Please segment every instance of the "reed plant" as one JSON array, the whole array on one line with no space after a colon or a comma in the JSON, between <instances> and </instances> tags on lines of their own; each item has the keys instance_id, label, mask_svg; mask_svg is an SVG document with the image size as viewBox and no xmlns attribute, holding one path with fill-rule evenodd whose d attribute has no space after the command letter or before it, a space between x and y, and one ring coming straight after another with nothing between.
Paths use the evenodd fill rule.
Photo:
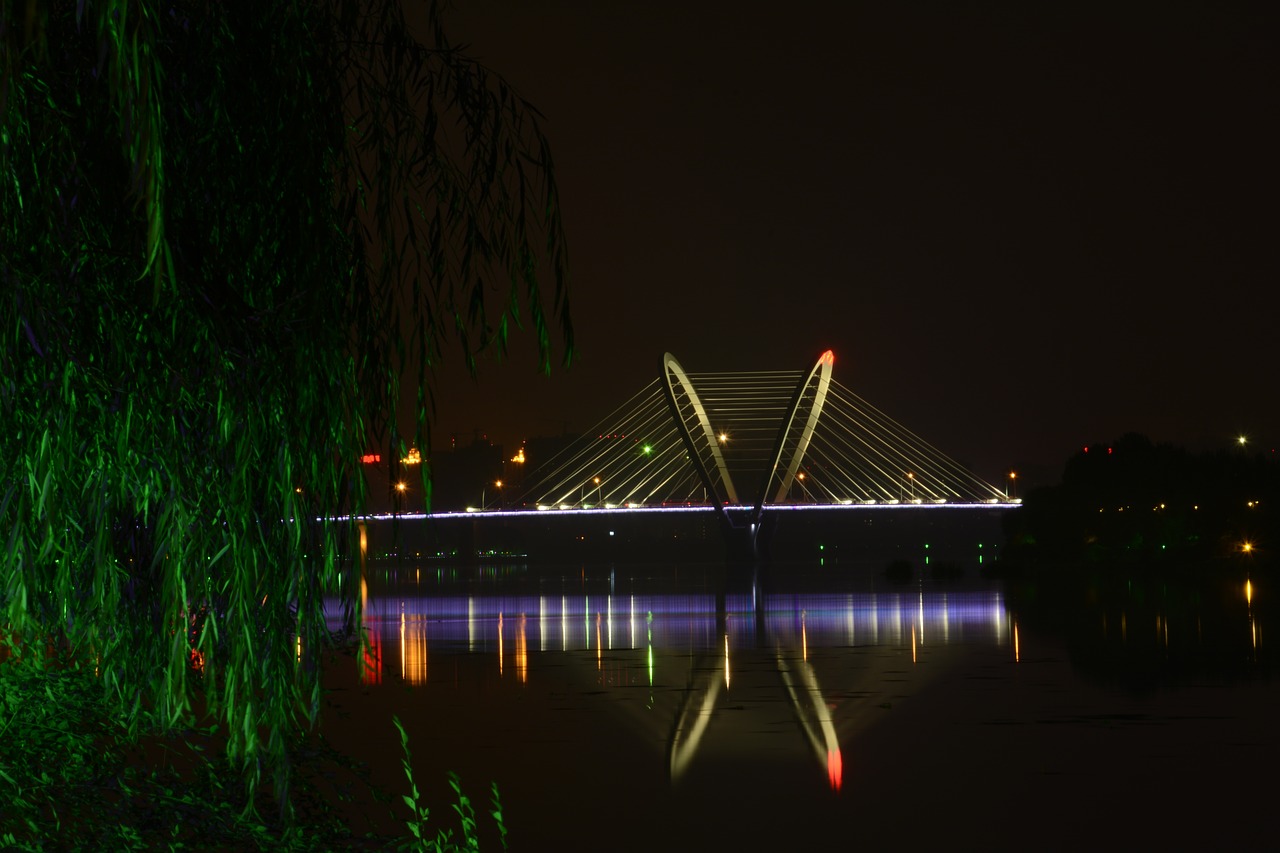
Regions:
<instances>
[{"instance_id":1,"label":"reed plant","mask_svg":"<svg viewBox=\"0 0 1280 853\"><path fill-rule=\"evenodd\" d=\"M410 836L405 839L401 849L437 852L446 851L480 851L480 835L472 801L462 790L460 777L454 772L448 773L449 784L455 798L452 808L458 819L460 831L456 836L451 828L440 828L433 837L427 832L430 812L414 779L408 734L397 716L392 720L399 733L403 755L402 765L410 792L401 796L411 814L405 824ZM508 849L506 827L497 782L491 784L490 816L493 820L502 848Z\"/></svg>"}]
</instances>

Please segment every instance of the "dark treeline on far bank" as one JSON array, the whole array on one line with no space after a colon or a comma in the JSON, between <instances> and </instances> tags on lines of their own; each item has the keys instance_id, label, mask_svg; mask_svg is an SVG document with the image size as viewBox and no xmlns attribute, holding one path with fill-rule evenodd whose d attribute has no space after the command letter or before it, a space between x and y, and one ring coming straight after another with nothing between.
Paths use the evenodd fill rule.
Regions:
<instances>
[{"instance_id":1,"label":"dark treeline on far bank","mask_svg":"<svg viewBox=\"0 0 1280 853\"><path fill-rule=\"evenodd\" d=\"M1089 561L1124 562L1206 568L1272 563L1279 549L1280 463L1264 455L1238 450L1196 454L1176 446L1156 444L1143 435L1127 434L1112 444L1085 447L1066 462L1060 484L1035 490L1025 496L1023 508L1005 517L1006 557L1013 565Z\"/></svg>"}]
</instances>

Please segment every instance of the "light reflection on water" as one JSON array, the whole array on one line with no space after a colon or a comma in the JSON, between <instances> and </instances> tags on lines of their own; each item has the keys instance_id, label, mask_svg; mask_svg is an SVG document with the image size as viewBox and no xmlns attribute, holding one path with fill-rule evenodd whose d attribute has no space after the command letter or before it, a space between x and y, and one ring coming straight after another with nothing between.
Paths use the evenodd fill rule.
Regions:
<instances>
[{"instance_id":1,"label":"light reflection on water","mask_svg":"<svg viewBox=\"0 0 1280 853\"><path fill-rule=\"evenodd\" d=\"M1032 825L1051 817L1071 797L1178 812L1248 797L1248 789L1224 784L1205 794L1200 778L1228 770L1237 755L1276 753L1255 707L1276 692L1264 684L1254 692L1135 696L1084 680L1088 667L1168 661L1194 639L1189 661L1213 657L1215 637L1235 637L1256 653L1257 590L1236 586L1220 618L1199 594L1190 609L1126 583L1084 594L1041 587L1034 601L1062 600L1073 608L1065 639L1049 637L1026 592L995 582L888 584L880 574L840 583L706 581L689 573L616 581L606 567L530 576L521 570L445 574L411 567L398 583L384 578L365 587L366 687L394 703L422 702L399 710L441 772L459 768L474 755L488 778L499 780L526 841L572 849L700 849L735 839L750 849L809 824L827 832L856 823L865 841L885 841L921 802L939 825L965 826L996 791L1011 804L1002 821ZM584 815L615 812L625 824L649 815L652 825L625 840L563 847L564 797L572 794L574 816L602 833L609 822ZM740 811L757 823L714 830L701 818L730 791ZM917 787L917 772L937 779L937 790ZM414 685L411 691L387 691L392 684ZM657 780L671 796L653 793Z\"/></svg>"},{"instance_id":2,"label":"light reflection on water","mask_svg":"<svg viewBox=\"0 0 1280 853\"><path fill-rule=\"evenodd\" d=\"M647 686L650 692L634 697L650 711L663 704L657 729L666 731L665 760L672 785L684 779L730 694L787 710L802 736L792 744L811 754L832 791L841 790L845 760L836 721L811 656L826 649L909 647L913 666L922 647L964 643L1008 648L1014 628L998 587L963 590L902 589L864 592L765 592L754 582L746 590L671 593L641 590L627 593L506 594L498 589L461 594L446 587L433 593L415 568L411 583L374 591L362 580L362 599L367 642L360 673L365 685L381 684L384 672L397 672L402 683L420 686L430 683L429 656L488 656L500 677L512 672L520 684L543 677L564 678L564 667L550 663L555 654L593 659L595 676L583 676L594 686L617 688ZM330 604L332 627L340 620L336 603ZM530 648L541 657L541 663L530 664Z\"/></svg>"},{"instance_id":3,"label":"light reflection on water","mask_svg":"<svg viewBox=\"0 0 1280 853\"><path fill-rule=\"evenodd\" d=\"M720 646L723 632L733 648L751 647L764 642L805 648L812 647L890 646L962 643L1010 645L1011 621L999 589L968 592L925 591L852 594L753 594L713 595L625 595L539 596L384 594L366 598L364 624L374 646L398 643L402 679L417 684L426 680L426 650L498 653L498 658L526 656L530 643L538 652L582 650L603 652L652 648L703 652ZM337 629L341 618L330 608L330 626Z\"/></svg>"}]
</instances>

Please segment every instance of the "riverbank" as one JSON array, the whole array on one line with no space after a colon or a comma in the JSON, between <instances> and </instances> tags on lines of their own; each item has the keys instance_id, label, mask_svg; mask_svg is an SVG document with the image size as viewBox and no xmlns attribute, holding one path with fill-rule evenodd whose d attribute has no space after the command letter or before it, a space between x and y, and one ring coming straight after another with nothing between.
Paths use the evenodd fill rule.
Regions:
<instances>
[{"instance_id":1,"label":"riverbank","mask_svg":"<svg viewBox=\"0 0 1280 853\"><path fill-rule=\"evenodd\" d=\"M298 736L291 750L293 819L287 823L266 779L250 809L243 779L224 757L225 740L208 719L168 733L149 725L131 734L109 707L94 674L62 659L40 669L11 659L0 664L0 846L7 850L151 850L156 849L304 851L414 849L438 849L420 845L406 825L412 814L401 798L412 791L403 773L380 787L371 781L367 764L335 749L320 728ZM463 833L450 809L437 809L424 834L435 840L441 828L461 840ZM449 793L448 778L420 779L419 784ZM384 734L402 758L395 728L388 717ZM354 672L356 659L350 651L337 650L328 654L343 658Z\"/></svg>"}]
</instances>

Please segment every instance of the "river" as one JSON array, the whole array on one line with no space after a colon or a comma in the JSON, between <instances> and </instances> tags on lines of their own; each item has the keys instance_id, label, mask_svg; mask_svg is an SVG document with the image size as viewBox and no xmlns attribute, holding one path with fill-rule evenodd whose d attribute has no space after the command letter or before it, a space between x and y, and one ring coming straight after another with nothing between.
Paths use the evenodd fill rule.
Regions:
<instances>
[{"instance_id":1,"label":"river","mask_svg":"<svg viewBox=\"0 0 1280 853\"><path fill-rule=\"evenodd\" d=\"M375 785L407 792L394 714L408 731L414 777L431 809L433 829L453 825L447 773L454 771L478 808L483 850L501 849L487 806L489 785L498 783L511 850L772 850L945 846L1012 850L1268 844L1280 736L1274 731L1280 695L1268 652L1267 585L1235 568L1176 581L1097 569L1033 580L988 578L982 565L949 563L945 572L870 560L771 562L762 568L727 568L721 564L636 563L559 566L374 563L365 577L365 624L371 642L367 663L336 657L327 670L322 730L334 747L366 762ZM379 832L408 815L399 801L353 816Z\"/></svg>"}]
</instances>

